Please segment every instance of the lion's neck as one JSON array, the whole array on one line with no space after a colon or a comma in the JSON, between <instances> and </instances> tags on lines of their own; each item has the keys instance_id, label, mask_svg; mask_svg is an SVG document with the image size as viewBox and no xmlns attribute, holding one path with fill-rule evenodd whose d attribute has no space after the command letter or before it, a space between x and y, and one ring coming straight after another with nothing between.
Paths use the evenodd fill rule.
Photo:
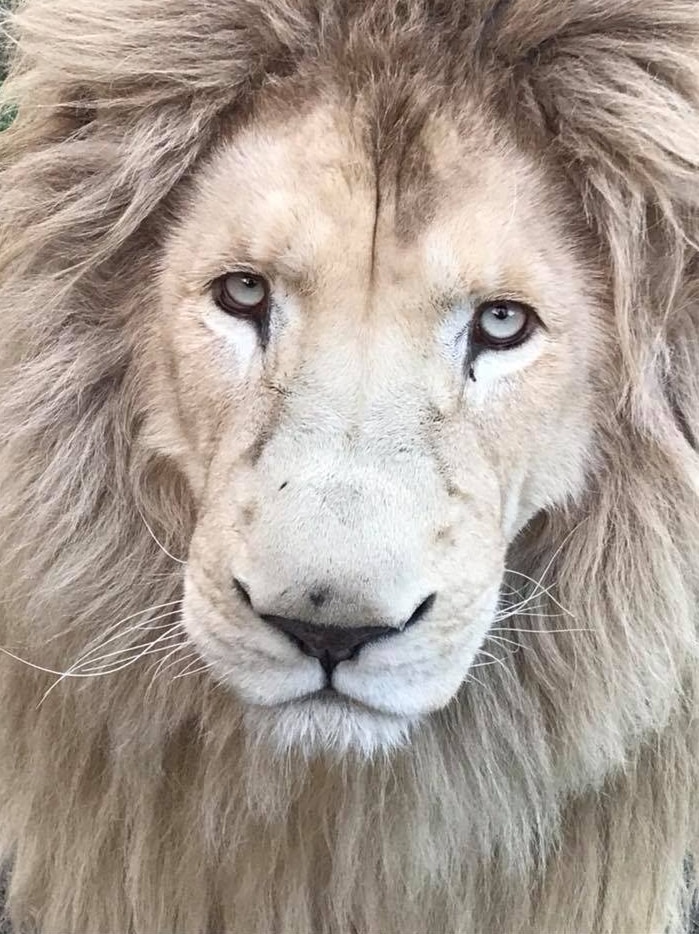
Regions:
<instances>
[{"instance_id":1,"label":"lion's neck","mask_svg":"<svg viewBox=\"0 0 699 934\"><path fill-rule=\"evenodd\" d=\"M636 756L633 767L606 782L602 795L590 786L576 793L564 789L546 750L522 740L519 756L496 736L478 735L478 715L467 704L420 730L412 748L374 762L281 759L245 737L237 704L218 690L204 687L198 701L153 696L149 718L134 716L140 705L130 685L117 712L92 702L88 692L73 692L31 714L35 733L17 729L21 704L8 706L16 728L9 733L27 737L15 772L4 749L1 780L5 797L0 815L5 851L14 850L13 909L20 918L42 904L39 920L43 930L219 931L267 934L272 931L443 932L490 931L495 917L507 931L561 930L561 918L571 917L570 930L654 929L681 881L667 867L681 864L690 820L683 795L659 805L659 797L682 780L670 740ZM656 863L633 859L635 879L629 879L629 846L636 846L643 835ZM625 886L644 894L630 906ZM33 769L22 768L22 756L34 757Z\"/></svg>"}]
</instances>

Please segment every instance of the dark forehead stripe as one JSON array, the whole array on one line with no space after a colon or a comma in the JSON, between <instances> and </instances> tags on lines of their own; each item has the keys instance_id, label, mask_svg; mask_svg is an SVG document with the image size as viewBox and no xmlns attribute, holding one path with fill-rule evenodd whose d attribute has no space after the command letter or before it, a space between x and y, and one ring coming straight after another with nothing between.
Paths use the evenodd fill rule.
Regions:
<instances>
[{"instance_id":1,"label":"dark forehead stripe","mask_svg":"<svg viewBox=\"0 0 699 934\"><path fill-rule=\"evenodd\" d=\"M418 138L406 145L397 167L395 187L395 231L399 239L408 240L412 238L430 222L434 215L437 196L437 183L431 162L431 156L426 147L424 139Z\"/></svg>"},{"instance_id":2,"label":"dark forehead stripe","mask_svg":"<svg viewBox=\"0 0 699 934\"><path fill-rule=\"evenodd\" d=\"M374 82L371 86L358 92L357 109L360 115L359 123L363 128L363 145L372 158L381 203L385 205L391 200L395 216L395 229L399 237L410 237L429 219L430 207L434 203L433 192L435 183L426 142L425 133L431 119L440 107L437 96L427 88L422 92L414 74L399 75L394 72L390 73L393 79Z\"/></svg>"},{"instance_id":3,"label":"dark forehead stripe","mask_svg":"<svg viewBox=\"0 0 699 934\"><path fill-rule=\"evenodd\" d=\"M392 204L395 216L396 231L399 236L410 237L430 219L436 191L436 182L426 136L432 119L443 109L438 88L428 88L420 82L415 74L398 74L383 61L372 80L361 86L355 81L336 80L328 76L323 92L319 93L316 73L312 70L291 77L282 84L261 92L248 116L252 117L261 110L264 118L286 122L290 111L296 115L327 103L345 110L350 119L352 136L366 155L367 164L371 167L377 189L377 200L383 208ZM350 185L354 178L349 168L346 177Z\"/></svg>"}]
</instances>

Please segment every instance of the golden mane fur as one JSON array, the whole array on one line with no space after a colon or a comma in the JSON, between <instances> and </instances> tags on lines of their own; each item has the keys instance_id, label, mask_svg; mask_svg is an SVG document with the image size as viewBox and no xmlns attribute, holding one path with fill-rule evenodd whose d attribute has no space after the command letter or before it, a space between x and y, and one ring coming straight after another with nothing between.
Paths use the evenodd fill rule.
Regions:
<instances>
[{"instance_id":1,"label":"golden mane fur","mask_svg":"<svg viewBox=\"0 0 699 934\"><path fill-rule=\"evenodd\" d=\"M699 7L694 0L213 0L29 0L6 21L14 50L5 100L19 108L16 121L0 140L0 645L0 863L11 868L7 907L17 929L47 932L425 934L682 931L686 929L699 810L698 773L699 439ZM534 581L529 609L507 623L523 650L479 672L455 704L428 720L408 748L372 761L275 758L243 737L238 701L204 677L154 678L152 664L134 664L106 677L64 679L45 697L55 678L10 656L59 672L115 622L180 599L181 566L156 545L148 525L171 555L185 555L193 512L186 485L172 465L146 451L139 440L145 405L136 358L139 318L176 190L263 88L295 75L369 90L376 101L378 158L388 158L410 131L413 111L462 96L475 97L576 190L585 234L593 239L618 341L614 371L598 374L616 393L615 410L597 413L597 463L582 503L537 517L511 549L507 566ZM562 605L576 620L553 632Z\"/></svg>"}]
</instances>

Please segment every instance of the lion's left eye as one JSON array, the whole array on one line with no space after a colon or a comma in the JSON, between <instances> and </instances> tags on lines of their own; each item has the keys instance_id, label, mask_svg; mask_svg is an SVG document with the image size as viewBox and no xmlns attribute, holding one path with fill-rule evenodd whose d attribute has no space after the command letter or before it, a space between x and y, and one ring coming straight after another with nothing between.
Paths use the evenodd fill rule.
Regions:
<instances>
[{"instance_id":1,"label":"lion's left eye","mask_svg":"<svg viewBox=\"0 0 699 934\"><path fill-rule=\"evenodd\" d=\"M482 348L505 349L523 342L530 334L536 319L535 311L523 303L510 300L496 300L483 303L477 309L473 324L472 341Z\"/></svg>"},{"instance_id":2,"label":"lion's left eye","mask_svg":"<svg viewBox=\"0 0 699 934\"><path fill-rule=\"evenodd\" d=\"M263 318L268 309L269 297L269 287L267 282L262 276L245 272L237 272L225 275L214 282L213 289L214 298L219 307L226 313L237 317L250 318Z\"/></svg>"}]
</instances>

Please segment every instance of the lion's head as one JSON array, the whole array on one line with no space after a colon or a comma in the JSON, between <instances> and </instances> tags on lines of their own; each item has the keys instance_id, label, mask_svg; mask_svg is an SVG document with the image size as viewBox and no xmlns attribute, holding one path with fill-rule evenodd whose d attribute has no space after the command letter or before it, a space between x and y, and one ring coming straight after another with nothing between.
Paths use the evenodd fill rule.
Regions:
<instances>
[{"instance_id":1,"label":"lion's head","mask_svg":"<svg viewBox=\"0 0 699 934\"><path fill-rule=\"evenodd\" d=\"M438 917L440 930L527 929L515 877L541 884L528 921L540 932L564 902L563 866L604 860L615 893L614 861L603 836L671 761L684 816L643 812L670 828L652 863L667 870L635 917L670 921L694 830L680 792L693 768L698 558L699 323L696 258L699 145L699 12L685 0L450 2L301 2L134 0L118 15L105 1L29 0L10 23L19 43L7 95L19 103L17 121L1 138L0 317L0 574L3 656L0 850L15 858L14 902L58 928L198 930L194 908L148 908L136 883L121 914L98 914L100 900L50 889L42 913L37 852L22 844L53 813L56 772L71 786L62 864L87 845L92 821L113 820L93 853L124 852L115 873L133 879L160 853L163 801L193 818L173 832L212 895L196 917L241 931L300 930L419 931ZM276 868L287 909L272 894L255 909L239 863L263 800L287 830L265 829L255 852L288 855ZM591 880L570 923L606 931L623 917L624 898L600 907ZM376 837L359 801L339 812L351 788L375 789L383 831L363 876L362 840ZM357 908L352 881L324 869L333 832L373 900ZM304 814L319 821L316 855L294 861L293 832ZM406 906L386 894L397 877L425 897ZM322 878L330 915L303 888L315 874ZM483 910L467 900L491 877L497 880ZM478 872L461 870L464 851L478 852ZM238 881L225 890L225 860ZM294 777L280 784L280 762Z\"/></svg>"},{"instance_id":2,"label":"lion's head","mask_svg":"<svg viewBox=\"0 0 699 934\"><path fill-rule=\"evenodd\" d=\"M574 504L594 463L596 414L615 405L608 370L615 323L600 301L601 271L593 266L571 190L476 104L451 109L398 112L414 122L409 138L380 140L381 123L368 92L356 98L325 81L322 96L301 88L260 94L253 116L216 147L178 199L152 285L155 296L138 323L146 418L143 439L177 464L194 494L197 515L184 573L183 624L217 677L249 704L254 720L286 743L381 745L404 735L407 725L454 700L496 619L508 547L538 512ZM290 96L302 113L289 115Z\"/></svg>"}]
</instances>

